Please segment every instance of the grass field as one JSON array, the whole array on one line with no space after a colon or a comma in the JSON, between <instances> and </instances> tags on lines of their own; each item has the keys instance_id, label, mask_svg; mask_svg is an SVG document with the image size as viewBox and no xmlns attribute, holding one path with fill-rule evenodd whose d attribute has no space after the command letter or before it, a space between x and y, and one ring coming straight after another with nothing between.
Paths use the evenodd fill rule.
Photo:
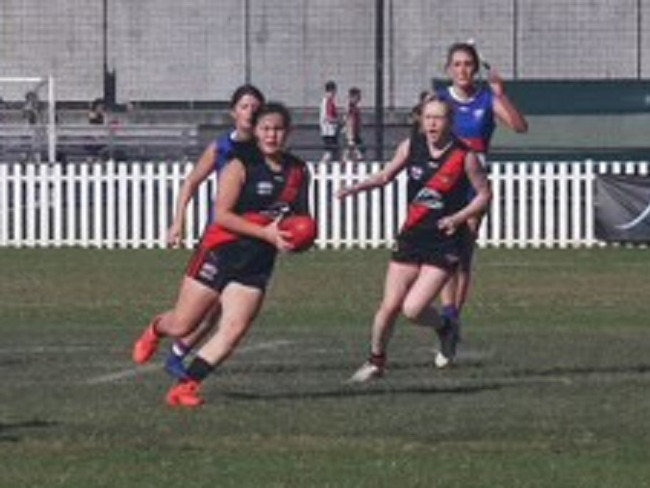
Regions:
<instances>
[{"instance_id":1,"label":"grass field","mask_svg":"<svg viewBox=\"0 0 650 488\"><path fill-rule=\"evenodd\" d=\"M647 250L615 249L546 251L484 250L479 253L477 285L466 318L465 336L457 367L439 372L433 368L433 338L401 321L391 345L389 374L383 381L353 387L343 382L365 358L369 322L380 296L387 251L321 251L281 259L264 311L239 353L205 383L206 406L198 411L170 411L161 401L170 381L156 365L137 369L130 362L130 345L152 314L171 304L188 254L183 251L0 250L0 487L446 487L599 487L650 487L650 261Z\"/></svg>"}]
</instances>

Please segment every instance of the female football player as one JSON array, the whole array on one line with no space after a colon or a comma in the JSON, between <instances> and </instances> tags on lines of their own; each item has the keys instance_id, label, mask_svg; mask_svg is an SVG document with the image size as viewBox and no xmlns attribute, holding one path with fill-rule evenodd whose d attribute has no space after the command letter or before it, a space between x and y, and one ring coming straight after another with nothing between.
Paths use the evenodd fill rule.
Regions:
<instances>
[{"instance_id":1,"label":"female football player","mask_svg":"<svg viewBox=\"0 0 650 488\"><path fill-rule=\"evenodd\" d=\"M284 150L290 126L290 115L284 104L270 103L261 107L254 117L253 128L256 146L239 152L220 174L216 204L216 221L206 229L200 245L190 262L179 293L175 308L170 313L154 319L134 345L133 358L140 364L149 360L155 352L161 338L166 336L177 337L185 335L194 329L208 311L218 302L222 306L216 333L200 349L187 370L187 376L176 383L167 394L166 401L170 406L195 407L204 403L200 393L201 384L211 371L227 359L248 331L262 304L278 251L291 251L292 244L287 233L278 228L279 217L290 214L307 214L308 171L304 162Z\"/></svg>"},{"instance_id":2,"label":"female football player","mask_svg":"<svg viewBox=\"0 0 650 488\"><path fill-rule=\"evenodd\" d=\"M450 356L454 356L458 334L454 322L444 325L437 311L431 304L458 266L461 257L462 241L469 231L467 221L485 211L491 198L491 193L485 173L476 155L452 134L452 107L447 103L432 95L423 101L421 115L421 131L414 131L409 138L400 143L392 160L379 172L359 183L339 191L339 196L343 197L385 185L394 179L399 172L406 169L408 173L408 195L409 207L406 221L397 237L385 279L383 299L374 317L371 332L370 355L366 363L349 379L353 382L363 382L382 376L385 369L387 347L395 321L400 313L415 323L431 327L437 331L440 338L442 352ZM470 186L476 191L471 201L467 203L467 196Z\"/></svg>"},{"instance_id":3,"label":"female football player","mask_svg":"<svg viewBox=\"0 0 650 488\"><path fill-rule=\"evenodd\" d=\"M234 127L220 136L206 147L197 163L184 181L177 199L175 215L167 234L167 241L170 246L177 247L181 244L187 207L200 185L215 171L218 175L225 165L233 158L237 151L249 145L254 145L252 133L252 118L254 114L265 101L265 97L258 88L250 84L240 85L233 93L230 102L230 114L232 118ZM173 343L165 363L165 368L173 377L183 377L186 373L183 360L190 350L215 324L218 317L218 303L214 310L210 311L200 326L193 332L186 337L180 338ZM210 214L210 222L215 216ZM209 208L211 214L213 209Z\"/></svg>"},{"instance_id":4,"label":"female football player","mask_svg":"<svg viewBox=\"0 0 650 488\"><path fill-rule=\"evenodd\" d=\"M454 116L453 132L477 154L482 164L486 165L486 157L497 121L517 133L525 133L528 128L526 119L506 94L503 81L497 72L486 63L482 62L474 45L470 43L456 43L450 47L447 54L446 69L451 81L449 86L437 92L438 96L453 106ZM457 271L442 290L441 297L443 317L447 320L458 322L460 313L467 299L471 281L471 267L475 244L482 214L469 221L471 233L468 233ZM488 69L488 86L476 82L481 63ZM440 367L447 366L449 359L439 355L435 363Z\"/></svg>"}]
</instances>

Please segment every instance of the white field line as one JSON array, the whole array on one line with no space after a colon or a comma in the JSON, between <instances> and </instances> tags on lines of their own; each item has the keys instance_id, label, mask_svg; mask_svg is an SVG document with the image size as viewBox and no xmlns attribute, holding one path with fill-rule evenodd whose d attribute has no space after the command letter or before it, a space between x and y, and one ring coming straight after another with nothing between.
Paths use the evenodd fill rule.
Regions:
<instances>
[{"instance_id":1,"label":"white field line","mask_svg":"<svg viewBox=\"0 0 650 488\"><path fill-rule=\"evenodd\" d=\"M126 369L90 378L83 383L90 385L102 384L116 382L125 379L161 370L162 365L158 363L141 366ZM277 340L273 341L269 341L243 347L235 353L239 354L245 354L268 350L275 350L295 343L295 341L283 340Z\"/></svg>"},{"instance_id":2,"label":"white field line","mask_svg":"<svg viewBox=\"0 0 650 488\"><path fill-rule=\"evenodd\" d=\"M16 354L24 355L41 354L62 354L75 353L93 350L95 348L89 345L77 346L44 346L40 345L38 346L16 347L0 347L0 355L5 354L15 355Z\"/></svg>"}]
</instances>

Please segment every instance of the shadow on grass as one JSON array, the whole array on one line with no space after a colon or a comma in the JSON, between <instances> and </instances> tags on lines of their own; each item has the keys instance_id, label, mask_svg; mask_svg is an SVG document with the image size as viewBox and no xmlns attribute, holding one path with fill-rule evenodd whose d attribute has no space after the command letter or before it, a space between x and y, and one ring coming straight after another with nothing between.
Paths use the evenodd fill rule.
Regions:
<instances>
[{"instance_id":1,"label":"shadow on grass","mask_svg":"<svg viewBox=\"0 0 650 488\"><path fill-rule=\"evenodd\" d=\"M650 365L646 364L638 364L636 365L630 365L590 366L558 366L547 368L542 368L538 369L532 368L527 368L513 371L509 374L514 378L536 376L557 376L561 375L578 376L606 374L616 375L635 374L644 374L650 372Z\"/></svg>"},{"instance_id":2,"label":"shadow on grass","mask_svg":"<svg viewBox=\"0 0 650 488\"><path fill-rule=\"evenodd\" d=\"M39 420L8 423L0 422L0 443L9 443L18 442L22 439L14 432L19 431L37 429L51 428L57 426L58 422L54 422Z\"/></svg>"},{"instance_id":3,"label":"shadow on grass","mask_svg":"<svg viewBox=\"0 0 650 488\"><path fill-rule=\"evenodd\" d=\"M331 379L322 381L329 387L313 390L287 387L284 391L280 390L268 391L223 391L221 395L234 400L279 400L302 399L343 399L347 398L398 395L465 394L474 394L489 391L553 384L564 385L574 384L575 380L589 382L593 378L602 380L604 374L623 380L629 375L646 374L650 372L650 365L645 364L612 366L584 366L516 369L503 371L498 376L494 370L485 375L468 377L457 375L465 370L480 370L483 366L481 362L467 363L452 367L449 371L440 372L440 376L430 376L417 381L402 374L412 371L436 371L433 362L429 360L420 361L398 361L391 363L388 378L363 384L332 383ZM353 370L349 364L338 362L316 362L310 365L269 363L237 368L239 373L250 374L302 374L342 372L350 374ZM391 375L403 373L393 380ZM448 374L453 372L451 376L441 376Z\"/></svg>"},{"instance_id":4,"label":"shadow on grass","mask_svg":"<svg viewBox=\"0 0 650 488\"><path fill-rule=\"evenodd\" d=\"M250 366L237 372L247 374L302 374L325 373L322 383L328 386L315 390L298 386L294 389L289 387L284 391L277 389L270 391L226 391L222 393L225 397L238 400L322 399L326 398L337 399L360 397L395 395L472 394L503 388L498 382L482 381L459 381L458 379L429 376L420 381L403 377L404 373L415 371L435 372L434 362L430 360L422 361L399 361L391 362L387 378L360 384L353 384L342 381L338 383L332 381L330 373L335 372L347 379L354 370L354 366L343 362L316 362L306 367L305 364L288 365L279 363Z\"/></svg>"},{"instance_id":5,"label":"shadow on grass","mask_svg":"<svg viewBox=\"0 0 650 488\"><path fill-rule=\"evenodd\" d=\"M240 392L233 391L221 393L229 399L250 401L255 400L283 400L300 399L315 400L327 398L332 399L338 399L360 397L381 396L403 394L413 395L448 394L471 394L478 393L488 390L495 390L500 389L501 385L432 385L428 386L416 385L398 385L376 382L371 384L355 385L343 384L336 388L317 391L306 391Z\"/></svg>"},{"instance_id":6,"label":"shadow on grass","mask_svg":"<svg viewBox=\"0 0 650 488\"><path fill-rule=\"evenodd\" d=\"M277 362L273 361L241 364L234 365L228 365L228 371L233 374L257 374L264 375L268 374L272 375L281 374L340 372L344 374L351 374L356 368L360 366L364 358L360 358L359 362L352 363L348 361L344 361L340 360L303 362ZM388 367L388 371L401 371L422 369L427 368L435 371L435 364L433 358L430 359L406 361L400 360L391 361ZM463 361L463 368L478 368L483 365L479 362L467 362Z\"/></svg>"}]
</instances>

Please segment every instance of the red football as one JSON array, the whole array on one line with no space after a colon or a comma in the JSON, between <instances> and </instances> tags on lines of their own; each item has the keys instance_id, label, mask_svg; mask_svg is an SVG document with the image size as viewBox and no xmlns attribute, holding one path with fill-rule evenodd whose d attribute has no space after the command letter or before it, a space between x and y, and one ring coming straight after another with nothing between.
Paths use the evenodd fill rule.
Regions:
<instances>
[{"instance_id":1,"label":"red football","mask_svg":"<svg viewBox=\"0 0 650 488\"><path fill-rule=\"evenodd\" d=\"M288 231L291 235L290 239L294 246L293 251L303 251L312 246L316 238L317 232L317 225L315 220L309 216L305 215L288 216L281 220L279 226L281 230Z\"/></svg>"}]
</instances>

